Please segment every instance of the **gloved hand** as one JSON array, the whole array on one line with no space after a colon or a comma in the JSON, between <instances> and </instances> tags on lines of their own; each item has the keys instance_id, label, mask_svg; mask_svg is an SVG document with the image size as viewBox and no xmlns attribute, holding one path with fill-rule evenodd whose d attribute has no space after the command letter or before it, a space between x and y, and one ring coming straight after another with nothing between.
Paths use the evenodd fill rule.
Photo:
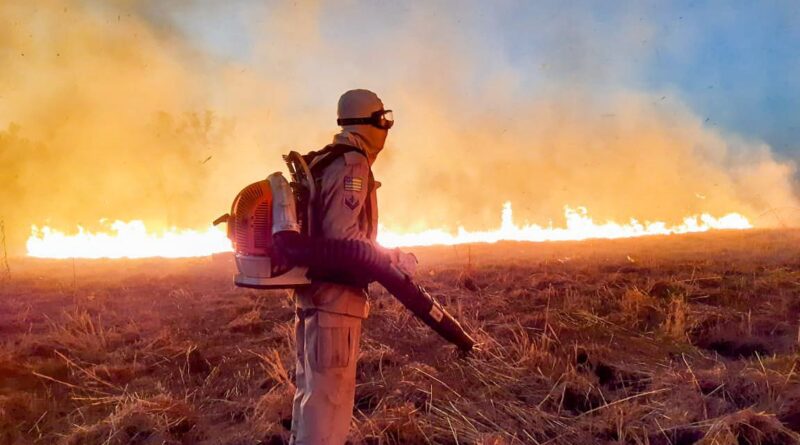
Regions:
<instances>
[{"instance_id":1,"label":"gloved hand","mask_svg":"<svg viewBox=\"0 0 800 445\"><path fill-rule=\"evenodd\" d=\"M397 248L390 251L390 255L392 264L409 277L413 277L416 271L418 260L416 256L412 253L404 252Z\"/></svg>"}]
</instances>

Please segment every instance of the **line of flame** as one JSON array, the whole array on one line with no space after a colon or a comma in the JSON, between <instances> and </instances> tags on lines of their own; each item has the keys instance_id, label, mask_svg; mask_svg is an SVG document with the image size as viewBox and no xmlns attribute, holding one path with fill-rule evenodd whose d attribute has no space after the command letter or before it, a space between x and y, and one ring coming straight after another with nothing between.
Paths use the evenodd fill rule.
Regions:
<instances>
[{"instance_id":1,"label":"line of flame","mask_svg":"<svg viewBox=\"0 0 800 445\"><path fill-rule=\"evenodd\" d=\"M110 232L92 233L79 226L77 234L68 235L48 227L32 227L32 233L27 241L27 254L32 257L61 259L68 258L135 258L158 257L173 258L207 256L212 254L231 250L231 244L224 231L212 226L202 231L172 228L160 233L149 232L141 219L127 222L117 221L110 224Z\"/></svg>"},{"instance_id":2,"label":"line of flame","mask_svg":"<svg viewBox=\"0 0 800 445\"><path fill-rule=\"evenodd\" d=\"M700 215L685 217L682 224L670 226L663 222L649 222L641 223L634 218L624 225L615 222L595 223L589 215L585 207L572 208L565 205L564 212L567 226L561 227L530 225L518 226L513 222L511 202L506 202L503 207L501 225L499 229L487 231L468 231L460 226L456 234L441 230L429 230L418 233L401 234L380 230L378 240L385 247L423 246L432 245L450 245L470 243L492 243L500 241L553 241L582 240L596 238L612 239L654 235L680 234L725 229L748 229L753 227L747 218L737 213L730 213L719 218L714 217L706 213Z\"/></svg>"},{"instance_id":3,"label":"line of flame","mask_svg":"<svg viewBox=\"0 0 800 445\"><path fill-rule=\"evenodd\" d=\"M734 212L718 218L705 213L685 218L682 224L670 226L663 222L649 222L641 223L634 219L624 225L615 222L595 223L584 207L573 208L565 207L564 213L567 224L563 227L530 225L518 226L513 222L511 203L506 202L503 207L501 225L498 229L486 231L468 231L461 226L455 234L437 228L416 233L394 233L381 226L377 242L386 247L401 247L462 244L467 243L493 243L499 241L548 241L581 240L593 238L622 238L652 235L678 234L721 229L747 229L752 227L747 218ZM34 226L27 242L27 252L30 257L51 258L130 258L163 257L171 258L205 256L231 250L231 245L223 230L212 226L202 231L173 228L159 233L149 232L142 221L136 220L128 222L116 221L110 224L110 232L91 233L78 226L78 234L68 235L46 226L41 228Z\"/></svg>"}]
</instances>

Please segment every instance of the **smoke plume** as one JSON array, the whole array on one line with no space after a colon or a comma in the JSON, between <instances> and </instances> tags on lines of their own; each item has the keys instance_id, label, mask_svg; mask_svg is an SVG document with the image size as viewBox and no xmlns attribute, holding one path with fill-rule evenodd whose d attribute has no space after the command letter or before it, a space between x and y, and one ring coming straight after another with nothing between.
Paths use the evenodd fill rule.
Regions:
<instances>
[{"instance_id":1,"label":"smoke plume","mask_svg":"<svg viewBox=\"0 0 800 445\"><path fill-rule=\"evenodd\" d=\"M776 223L762 214L772 208L799 205L793 187L794 164L776 158L767 145L712 126L687 106L678 92L637 87L638 62L651 56L646 40L658 38L658 31L632 14L611 25L597 22L587 8L542 5L541 18L520 31L521 41L510 44L482 32L496 25L497 15L514 13L507 4L477 10L436 2L415 5L298 2L282 4L216 3L185 4L67 1L0 3L0 218L5 220L11 249L21 254L32 224L68 229L97 227L98 219L143 219L151 226L205 227L228 207L236 191L282 167L281 152L317 149L329 142L335 130L335 104L340 93L356 86L376 90L398 120L376 165L382 224L394 230L465 226L474 229L497 227L502 202L512 201L517 221L561 224L564 206L586 206L595 219L680 221L682 217L703 212L719 215L739 211L759 226ZM513 45L531 45L538 49L521 61Z\"/></svg>"}]
</instances>

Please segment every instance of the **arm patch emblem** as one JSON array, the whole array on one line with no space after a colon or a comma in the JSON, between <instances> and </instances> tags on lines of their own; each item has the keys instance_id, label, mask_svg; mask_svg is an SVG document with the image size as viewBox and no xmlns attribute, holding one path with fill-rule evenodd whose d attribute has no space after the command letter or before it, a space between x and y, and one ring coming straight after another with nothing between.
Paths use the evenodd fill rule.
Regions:
<instances>
[{"instance_id":1,"label":"arm patch emblem","mask_svg":"<svg viewBox=\"0 0 800 445\"><path fill-rule=\"evenodd\" d=\"M345 191L358 192L362 191L363 185L363 180L360 178L348 176L344 176L344 187Z\"/></svg>"},{"instance_id":2,"label":"arm patch emblem","mask_svg":"<svg viewBox=\"0 0 800 445\"><path fill-rule=\"evenodd\" d=\"M346 198L345 199L345 205L352 210L355 210L359 203L358 199L351 195Z\"/></svg>"}]
</instances>

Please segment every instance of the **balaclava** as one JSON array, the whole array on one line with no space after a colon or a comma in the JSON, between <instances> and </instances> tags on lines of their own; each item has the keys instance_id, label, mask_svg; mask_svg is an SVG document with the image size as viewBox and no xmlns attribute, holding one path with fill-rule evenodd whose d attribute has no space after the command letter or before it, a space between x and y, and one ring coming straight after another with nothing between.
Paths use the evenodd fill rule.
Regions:
<instances>
[{"instance_id":1,"label":"balaclava","mask_svg":"<svg viewBox=\"0 0 800 445\"><path fill-rule=\"evenodd\" d=\"M334 142L340 143L347 139L350 143L355 143L366 152L371 165L379 152L383 149L388 130L378 128L369 124L343 125L343 131L334 138ZM372 91L361 89L346 91L339 99L337 112L338 118L354 118L369 117L375 111L383 110L383 104L379 97Z\"/></svg>"}]
</instances>

